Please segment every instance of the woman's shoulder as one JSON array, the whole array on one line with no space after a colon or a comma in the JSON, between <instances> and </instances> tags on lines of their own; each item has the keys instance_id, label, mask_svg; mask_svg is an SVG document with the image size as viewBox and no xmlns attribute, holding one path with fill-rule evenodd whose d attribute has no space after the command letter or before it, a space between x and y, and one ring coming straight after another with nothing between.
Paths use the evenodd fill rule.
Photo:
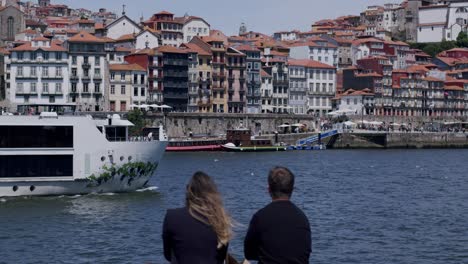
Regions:
<instances>
[{"instance_id":1,"label":"woman's shoulder","mask_svg":"<svg viewBox=\"0 0 468 264\"><path fill-rule=\"evenodd\" d=\"M166 213L166 217L180 217L189 214L188 211L189 210L185 207L180 207L182 208L178 208L168 209Z\"/></svg>"}]
</instances>

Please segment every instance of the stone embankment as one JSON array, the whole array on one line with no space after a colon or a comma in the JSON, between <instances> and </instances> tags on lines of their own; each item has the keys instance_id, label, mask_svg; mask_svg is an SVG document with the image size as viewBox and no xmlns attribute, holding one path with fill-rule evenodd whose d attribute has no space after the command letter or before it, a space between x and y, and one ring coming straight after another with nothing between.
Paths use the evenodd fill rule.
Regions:
<instances>
[{"instance_id":1,"label":"stone embankment","mask_svg":"<svg viewBox=\"0 0 468 264\"><path fill-rule=\"evenodd\" d=\"M228 129L235 129L240 127L249 128L253 135L272 134L276 131L282 132L281 124L293 124L300 123L305 125L311 130L319 126L317 118L309 115L303 115L247 114L232 114L210 113L198 114L200 113L169 113L164 116L160 114L147 115L147 122L156 127L161 121L165 126L169 137L173 138L188 137L190 133L195 136L214 136L225 135Z\"/></svg>"},{"instance_id":2,"label":"stone embankment","mask_svg":"<svg viewBox=\"0 0 468 264\"><path fill-rule=\"evenodd\" d=\"M336 139L333 145L333 148L341 149L352 148L372 148L379 149L402 148L468 148L468 133L448 133L444 132L438 133L428 133L430 132L420 133L416 132L410 133L370 133L348 133L340 134Z\"/></svg>"}]
</instances>

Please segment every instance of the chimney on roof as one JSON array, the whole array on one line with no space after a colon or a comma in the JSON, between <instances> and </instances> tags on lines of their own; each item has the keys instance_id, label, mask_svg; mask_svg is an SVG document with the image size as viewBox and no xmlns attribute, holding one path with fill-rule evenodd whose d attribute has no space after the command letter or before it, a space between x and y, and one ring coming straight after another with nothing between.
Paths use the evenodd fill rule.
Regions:
<instances>
[{"instance_id":1,"label":"chimney on roof","mask_svg":"<svg viewBox=\"0 0 468 264\"><path fill-rule=\"evenodd\" d=\"M125 14L125 9L126 5L125 4L121 5L123 6L122 15L123 16L125 16L126 12Z\"/></svg>"}]
</instances>

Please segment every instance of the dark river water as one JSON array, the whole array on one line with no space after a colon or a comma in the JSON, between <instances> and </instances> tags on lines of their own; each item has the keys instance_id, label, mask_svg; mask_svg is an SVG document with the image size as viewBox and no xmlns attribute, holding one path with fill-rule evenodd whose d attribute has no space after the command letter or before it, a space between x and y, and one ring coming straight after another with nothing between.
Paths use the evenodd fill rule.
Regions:
<instances>
[{"instance_id":1,"label":"dark river water","mask_svg":"<svg viewBox=\"0 0 468 264\"><path fill-rule=\"evenodd\" d=\"M109 194L62 197L0 199L0 263L165 263L162 253L161 228L166 209L183 206L184 200L184 189L189 178L196 170L204 170L215 178L224 197L226 206L237 222L235 237L231 245L232 253L240 259L242 255L242 243L249 220L254 212L269 202L266 186L266 176L269 169L276 165L288 166L296 175L296 185L293 200L309 217L312 229L313 243L312 263L468 263L468 150L395 150L377 151L361 150L351 151L332 150L319 152L253 153L203 153L175 154L167 153L151 183L159 189L127 194Z\"/></svg>"}]
</instances>

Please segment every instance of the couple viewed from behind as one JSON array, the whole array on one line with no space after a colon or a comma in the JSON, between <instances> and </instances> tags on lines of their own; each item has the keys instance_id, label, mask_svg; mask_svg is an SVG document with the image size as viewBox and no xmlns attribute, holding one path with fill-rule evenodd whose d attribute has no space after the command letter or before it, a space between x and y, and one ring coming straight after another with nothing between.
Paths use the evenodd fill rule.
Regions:
<instances>
[{"instance_id":1,"label":"couple viewed from behind","mask_svg":"<svg viewBox=\"0 0 468 264\"><path fill-rule=\"evenodd\" d=\"M187 186L186 195L186 205L182 208L168 210L164 220L163 231L164 256L170 263L185 264L217 264L228 263L227 256L229 242L232 237L232 220L224 208L221 196L213 180L203 172L196 172ZM273 263L284 264L308 263L311 250L311 234L309 222L304 213L290 201L294 186L294 176L286 167L275 167L268 174L268 190L273 201L262 209L255 213L251 221L244 242L244 252L246 260L256 260L260 263L265 264Z\"/></svg>"}]
</instances>

